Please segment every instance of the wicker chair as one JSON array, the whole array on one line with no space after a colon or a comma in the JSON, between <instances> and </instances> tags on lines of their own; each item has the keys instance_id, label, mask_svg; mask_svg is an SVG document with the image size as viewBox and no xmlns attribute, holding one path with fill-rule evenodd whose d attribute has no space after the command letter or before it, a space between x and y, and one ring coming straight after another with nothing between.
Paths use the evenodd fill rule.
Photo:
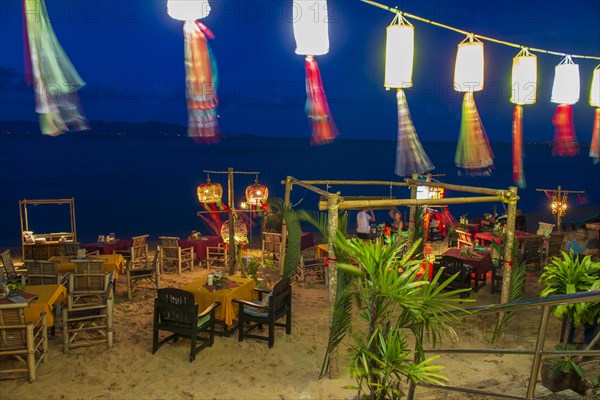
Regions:
<instances>
[{"instance_id":1,"label":"wicker chair","mask_svg":"<svg viewBox=\"0 0 600 400\"><path fill-rule=\"evenodd\" d=\"M0 364L0 373L7 374L26 372L28 376L29 382L35 381L37 376L37 368L41 361L47 362L48 345L46 319L46 313L41 313L39 318L34 323L30 323L25 322L24 309L30 305L26 303L12 304L0 305L0 356L4 359ZM14 356L15 362L10 362L3 358ZM8 392L4 393L8 396Z\"/></svg>"},{"instance_id":2,"label":"wicker chair","mask_svg":"<svg viewBox=\"0 0 600 400\"><path fill-rule=\"evenodd\" d=\"M154 256L153 263L149 266L144 266L144 264L128 263L126 265L126 273L127 293L128 299L132 300L134 287L141 281L150 281L154 283L156 289L160 289L160 267L158 263L159 251L157 250Z\"/></svg>"},{"instance_id":3,"label":"wicker chair","mask_svg":"<svg viewBox=\"0 0 600 400\"><path fill-rule=\"evenodd\" d=\"M58 272L57 268L58 266L58 261L42 260L24 260L24 265L26 269L26 273L21 276L23 284L30 285L40 285L63 284L67 284L64 276Z\"/></svg>"},{"instance_id":4,"label":"wicker chair","mask_svg":"<svg viewBox=\"0 0 600 400\"><path fill-rule=\"evenodd\" d=\"M153 342L152 353L155 354L159 347L166 342L172 340L175 342L181 337L189 338L191 342L189 361L195 361L196 353L205 347L210 347L214 343L215 323L215 309L221 304L218 302L213 303L205 310L200 313L193 294L184 290L173 288L167 288L163 289L158 289L154 305ZM159 331L167 331L173 333L160 341L159 341ZM208 337L201 335L208 332ZM198 341L202 343L197 347Z\"/></svg>"},{"instance_id":5,"label":"wicker chair","mask_svg":"<svg viewBox=\"0 0 600 400\"><path fill-rule=\"evenodd\" d=\"M244 337L267 341L270 349L274 344L274 331L276 326L285 327L287 336L291 333L292 292L290 278L283 276L280 281L276 283L272 291L256 288L255 289L258 293L259 299L253 302L241 299L233 299L239 306L239 333L238 340L243 341ZM257 328L262 329L263 324L268 326L268 336L263 336L249 333ZM285 323L281 323L275 322L284 317L286 318ZM267 297L262 298L266 293Z\"/></svg>"},{"instance_id":6,"label":"wicker chair","mask_svg":"<svg viewBox=\"0 0 600 400\"><path fill-rule=\"evenodd\" d=\"M88 273L82 272L83 266L76 265L76 272L69 275L69 284L67 308L64 308L62 313L64 348L64 352L68 353L70 349L83 346L91 346L106 343L108 348L113 348L113 272L107 273L97 273L97 265L91 265Z\"/></svg>"},{"instance_id":7,"label":"wicker chair","mask_svg":"<svg viewBox=\"0 0 600 400\"><path fill-rule=\"evenodd\" d=\"M457 229L456 232L458 235L458 247L461 248L467 246L474 247L473 238L471 234L471 233Z\"/></svg>"},{"instance_id":8,"label":"wicker chair","mask_svg":"<svg viewBox=\"0 0 600 400\"><path fill-rule=\"evenodd\" d=\"M195 257L193 248L188 248L182 249L179 245L179 237L166 237L162 236L161 238L160 253L160 262L162 271L169 270L177 270L179 276L184 268L193 271L194 261Z\"/></svg>"}]
</instances>

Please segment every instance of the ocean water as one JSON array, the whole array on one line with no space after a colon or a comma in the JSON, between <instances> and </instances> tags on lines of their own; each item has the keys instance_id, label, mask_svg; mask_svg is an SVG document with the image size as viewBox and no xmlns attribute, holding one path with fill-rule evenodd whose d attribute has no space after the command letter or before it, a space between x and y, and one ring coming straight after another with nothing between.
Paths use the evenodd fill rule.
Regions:
<instances>
[{"instance_id":1,"label":"ocean water","mask_svg":"<svg viewBox=\"0 0 600 400\"><path fill-rule=\"evenodd\" d=\"M121 238L147 233L155 238L161 235L186 236L192 230L209 233L196 213L202 209L195 195L195 187L206 180L205 170L225 171L230 167L237 171L259 171L259 182L268 185L271 196L283 197L284 187L281 182L287 176L310 180L365 180L400 181L394 173L396 143L392 141L360 140L339 140L327 146L311 147L307 139L231 137L216 145L196 145L186 137L142 137L69 135L53 138L38 136L7 136L2 136L2 150L0 154L0 247L18 245L20 232L18 201L24 199L75 198L77 230L80 242L94 241L97 235L113 232ZM518 206L526 213L548 210L550 202L536 188L555 188L559 185L568 190L586 190L585 198L569 197L569 207L576 208L583 204L600 205L600 165L594 165L588 155L589 147L583 147L578 157L553 158L548 144L531 144L526 146L525 168L527 188L519 191L521 198ZM433 174L447 174L437 179L448 183L495 188L506 188L512 185L511 145L507 143L492 143L496 166L493 176L477 178L458 176L453 162L456 144L448 142L427 142L423 145L436 167ZM46 233L69 230L68 208L64 206L29 206L30 230ZM328 188L348 196L375 195L409 198L408 188L391 188L387 186L337 186ZM316 195L300 187L294 187L291 199L298 209L316 210L318 199ZM468 213L472 218L492 211L492 204L452 205L449 210L456 216ZM254 181L255 175L235 175L234 191L237 205L241 202L247 185ZM227 187L227 176L212 174L211 179ZM384 210L376 213L378 220L389 218ZM497 212L503 214L503 206L498 202Z\"/></svg>"}]
</instances>

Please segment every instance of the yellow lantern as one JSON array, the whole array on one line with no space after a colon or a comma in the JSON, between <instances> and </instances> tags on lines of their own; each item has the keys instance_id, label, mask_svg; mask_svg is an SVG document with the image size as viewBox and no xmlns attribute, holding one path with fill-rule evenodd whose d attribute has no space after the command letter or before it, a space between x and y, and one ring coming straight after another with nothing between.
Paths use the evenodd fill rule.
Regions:
<instances>
[{"instance_id":1,"label":"yellow lantern","mask_svg":"<svg viewBox=\"0 0 600 400\"><path fill-rule=\"evenodd\" d=\"M484 84L484 48L483 43L475 38L473 34L469 34L458 46L457 56L455 65L454 86L455 90L461 92L471 92L483 90Z\"/></svg>"},{"instance_id":2,"label":"yellow lantern","mask_svg":"<svg viewBox=\"0 0 600 400\"><path fill-rule=\"evenodd\" d=\"M247 237L247 233L248 233L246 225L241 219L234 220L234 240L236 244L246 243ZM225 221L221 227L220 234L223 241L227 244L229 244L229 220Z\"/></svg>"},{"instance_id":3,"label":"yellow lantern","mask_svg":"<svg viewBox=\"0 0 600 400\"><path fill-rule=\"evenodd\" d=\"M590 93L590 97L589 102L592 107L600 107L600 64L593 70L593 75Z\"/></svg>"},{"instance_id":4,"label":"yellow lantern","mask_svg":"<svg viewBox=\"0 0 600 400\"><path fill-rule=\"evenodd\" d=\"M206 183L197 186L197 196L200 203L220 203L222 198L223 192L222 186L218 183L212 183L209 177Z\"/></svg>"},{"instance_id":5,"label":"yellow lantern","mask_svg":"<svg viewBox=\"0 0 600 400\"><path fill-rule=\"evenodd\" d=\"M211 10L211 8L208 0L168 0L167 5L167 12L170 17L177 20L186 21L191 21L204 18L208 16Z\"/></svg>"},{"instance_id":6,"label":"yellow lantern","mask_svg":"<svg viewBox=\"0 0 600 400\"><path fill-rule=\"evenodd\" d=\"M512 96L510 100L512 103L520 105L529 104L533 104L536 102L537 82L537 57L529 52L527 49L523 49L513 58L512 73Z\"/></svg>"},{"instance_id":7,"label":"yellow lantern","mask_svg":"<svg viewBox=\"0 0 600 400\"><path fill-rule=\"evenodd\" d=\"M578 102L580 95L580 84L579 65L573 63L571 56L567 55L555 68L555 76L552 91L551 102L561 104L574 104Z\"/></svg>"},{"instance_id":8,"label":"yellow lantern","mask_svg":"<svg viewBox=\"0 0 600 400\"><path fill-rule=\"evenodd\" d=\"M309 1L303 0L293 0L293 29L296 42L296 54L303 55L320 55L327 54L329 50L328 17L328 11L327 0L313 0Z\"/></svg>"},{"instance_id":9,"label":"yellow lantern","mask_svg":"<svg viewBox=\"0 0 600 400\"><path fill-rule=\"evenodd\" d=\"M259 206L265 203L268 199L269 192L266 186L258 183L258 178L257 176L255 183L251 185L246 188L246 194L247 204L251 206Z\"/></svg>"},{"instance_id":10,"label":"yellow lantern","mask_svg":"<svg viewBox=\"0 0 600 400\"><path fill-rule=\"evenodd\" d=\"M391 25L387 27L386 55L385 74L385 81L384 86L387 88L407 88L412 87L412 77L414 53L414 28L401 14L397 14Z\"/></svg>"}]
</instances>

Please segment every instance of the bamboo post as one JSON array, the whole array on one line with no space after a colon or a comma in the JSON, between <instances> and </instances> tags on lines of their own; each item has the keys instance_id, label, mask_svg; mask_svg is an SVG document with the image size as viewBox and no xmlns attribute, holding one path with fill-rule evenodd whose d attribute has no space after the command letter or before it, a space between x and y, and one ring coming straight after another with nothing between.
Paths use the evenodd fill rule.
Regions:
<instances>
[{"instance_id":1,"label":"bamboo post","mask_svg":"<svg viewBox=\"0 0 600 400\"><path fill-rule=\"evenodd\" d=\"M107 346L110 350L113 346L113 334L114 328L113 330L114 325L113 314L113 304L114 300L113 298L113 294L111 293L109 298L106 303L107 307Z\"/></svg>"},{"instance_id":2,"label":"bamboo post","mask_svg":"<svg viewBox=\"0 0 600 400\"><path fill-rule=\"evenodd\" d=\"M339 194L332 194L328 196L328 268L327 273L328 277L329 305L330 310L334 309L337 285L337 269L335 260L334 243L336 239L338 228L338 216ZM337 378L339 369L338 366L338 348L336 347L329 353L329 377L333 379ZM330 327L333 320L333 313L330 311L329 320Z\"/></svg>"},{"instance_id":3,"label":"bamboo post","mask_svg":"<svg viewBox=\"0 0 600 400\"><path fill-rule=\"evenodd\" d=\"M27 364L29 380L30 382L34 382L36 379L36 372L35 353L34 332L32 323L26 323L26 335L27 357Z\"/></svg>"},{"instance_id":4,"label":"bamboo post","mask_svg":"<svg viewBox=\"0 0 600 400\"><path fill-rule=\"evenodd\" d=\"M561 196L561 187L560 185L558 186L557 197L559 206L557 210L557 228L559 233L562 232L562 217L561 213L560 206L562 203L562 197L564 194L564 192Z\"/></svg>"},{"instance_id":5,"label":"bamboo post","mask_svg":"<svg viewBox=\"0 0 600 400\"><path fill-rule=\"evenodd\" d=\"M41 324L42 324L40 328L41 329L42 351L42 362L47 363L48 361L48 347L47 324L47 317L45 312L40 312L41 318Z\"/></svg>"},{"instance_id":6,"label":"bamboo post","mask_svg":"<svg viewBox=\"0 0 600 400\"><path fill-rule=\"evenodd\" d=\"M414 241L415 223L416 205L410 205L409 219L408 240L408 247L410 248ZM416 182L412 182L410 192L410 200L416 200L417 194L417 187ZM413 181L417 181L419 176L418 174L413 174L412 177Z\"/></svg>"},{"instance_id":7,"label":"bamboo post","mask_svg":"<svg viewBox=\"0 0 600 400\"><path fill-rule=\"evenodd\" d=\"M515 234L515 227L517 203L517 187L510 187L509 190L511 194L508 200L506 235L506 239L503 258L504 257L501 299L501 303L506 303L509 301L509 297L511 281L511 275L513 262L512 257Z\"/></svg>"},{"instance_id":8,"label":"bamboo post","mask_svg":"<svg viewBox=\"0 0 600 400\"><path fill-rule=\"evenodd\" d=\"M499 202L504 201L505 197L499 195L497 196L482 196L464 197L437 199L388 199L390 198L367 200L369 199L353 200L345 200L339 205L339 210L373 208L382 208L398 206L431 206L440 205L463 204L470 204L492 202ZM319 209L324 210L327 206L325 201L319 201Z\"/></svg>"},{"instance_id":9,"label":"bamboo post","mask_svg":"<svg viewBox=\"0 0 600 400\"><path fill-rule=\"evenodd\" d=\"M284 272L285 259L286 255L287 237L287 225L284 217L282 223L281 240L281 244L279 261L279 265L280 275L283 276ZM284 205L286 208L290 206L290 199L291 195L292 185L291 177L287 175L286 180L286 184L284 198Z\"/></svg>"},{"instance_id":10,"label":"bamboo post","mask_svg":"<svg viewBox=\"0 0 600 400\"><path fill-rule=\"evenodd\" d=\"M236 250L235 235L234 212L235 205L234 204L234 177L233 168L228 168L228 191L229 215L228 227L229 229L229 236L227 252L228 252L228 271L229 275L234 275L236 267Z\"/></svg>"}]
</instances>

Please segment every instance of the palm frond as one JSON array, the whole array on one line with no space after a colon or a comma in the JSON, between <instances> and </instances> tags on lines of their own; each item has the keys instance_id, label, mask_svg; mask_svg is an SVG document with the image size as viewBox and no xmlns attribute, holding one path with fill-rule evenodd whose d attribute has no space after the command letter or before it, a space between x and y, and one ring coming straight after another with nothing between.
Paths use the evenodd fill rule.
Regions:
<instances>
[{"instance_id":1,"label":"palm frond","mask_svg":"<svg viewBox=\"0 0 600 400\"><path fill-rule=\"evenodd\" d=\"M287 231L287 242L283 274L288 277L293 278L295 274L300 261L301 253L301 241L302 229L298 218L295 211L288 206L286 206L283 200L279 198L272 198L268 200L268 204L278 212L280 212L286 223Z\"/></svg>"}]
</instances>

